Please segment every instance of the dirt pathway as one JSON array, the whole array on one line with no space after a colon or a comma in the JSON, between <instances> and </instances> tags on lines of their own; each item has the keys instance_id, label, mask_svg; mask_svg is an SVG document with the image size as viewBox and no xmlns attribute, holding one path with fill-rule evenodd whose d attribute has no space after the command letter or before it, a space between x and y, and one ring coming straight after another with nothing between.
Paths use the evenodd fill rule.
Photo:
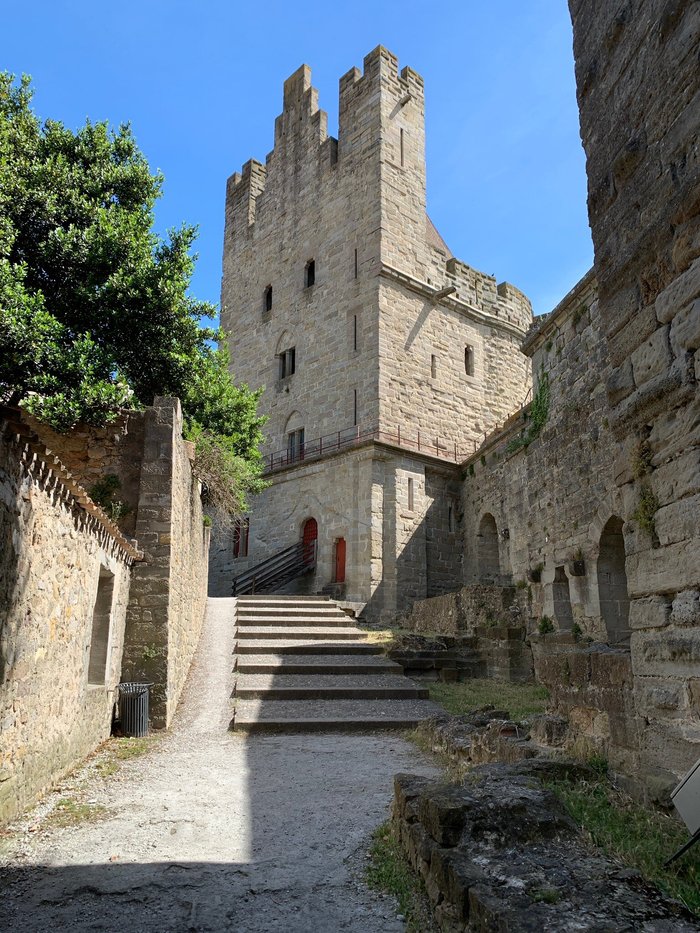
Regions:
<instances>
[{"instance_id":1,"label":"dirt pathway","mask_svg":"<svg viewBox=\"0 0 700 933\"><path fill-rule=\"evenodd\" d=\"M231 714L232 648L231 600L210 600L203 638L172 733L157 739L146 756L124 763L118 773L104 778L99 755L26 817L7 840L1 870L0 930L21 933L61 930L160 933L235 930L239 933L352 931L356 933L392 933L404 927L394 902L367 889L361 877L371 831L388 816L393 773L406 770L428 774L433 770L412 745L395 735L240 736L226 731ZM90 807L106 807L106 816L58 829L50 817L58 799L74 792Z\"/></svg>"}]
</instances>

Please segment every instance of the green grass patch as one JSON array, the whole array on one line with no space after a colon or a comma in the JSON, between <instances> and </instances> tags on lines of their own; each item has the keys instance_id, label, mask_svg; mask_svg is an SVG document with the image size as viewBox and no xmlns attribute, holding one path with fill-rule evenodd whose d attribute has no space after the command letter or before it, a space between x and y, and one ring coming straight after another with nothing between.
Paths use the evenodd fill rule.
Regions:
<instances>
[{"instance_id":1,"label":"green grass patch","mask_svg":"<svg viewBox=\"0 0 700 933\"><path fill-rule=\"evenodd\" d=\"M113 753L117 760L129 760L143 755L149 750L153 743L153 737L131 738L124 737L113 740Z\"/></svg>"},{"instance_id":2,"label":"green grass patch","mask_svg":"<svg viewBox=\"0 0 700 933\"><path fill-rule=\"evenodd\" d=\"M405 916L407 933L430 933L436 929L421 879L413 870L394 835L391 823L387 821L375 830L369 854L369 860L366 871L366 878L370 887L389 893L398 901L400 912Z\"/></svg>"},{"instance_id":3,"label":"green grass patch","mask_svg":"<svg viewBox=\"0 0 700 933\"><path fill-rule=\"evenodd\" d=\"M475 709L488 705L508 710L512 718L518 720L533 714L545 711L549 694L542 685L528 684L523 685L493 681L488 679L471 679L463 682L453 683L434 682L429 685L431 699L440 704L453 715L464 715Z\"/></svg>"},{"instance_id":4,"label":"green grass patch","mask_svg":"<svg viewBox=\"0 0 700 933\"><path fill-rule=\"evenodd\" d=\"M666 869L662 863L682 846L689 838L686 828L670 816L662 812L637 803L602 778L598 781L573 783L557 782L549 785L563 802L575 820L590 837L592 841L609 855L640 871L643 876L656 884L666 893L684 903L695 915L700 917L700 851L695 847Z\"/></svg>"},{"instance_id":5,"label":"green grass patch","mask_svg":"<svg viewBox=\"0 0 700 933\"><path fill-rule=\"evenodd\" d=\"M80 801L70 797L66 797L59 800L49 815L47 820L52 826L60 828L72 826L104 817L108 812L105 807Z\"/></svg>"}]
</instances>

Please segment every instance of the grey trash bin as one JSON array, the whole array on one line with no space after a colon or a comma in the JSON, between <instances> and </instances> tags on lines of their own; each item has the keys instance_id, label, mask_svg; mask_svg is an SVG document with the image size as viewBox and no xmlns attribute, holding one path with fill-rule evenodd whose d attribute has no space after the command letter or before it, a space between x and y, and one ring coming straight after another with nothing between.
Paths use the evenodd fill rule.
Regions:
<instances>
[{"instance_id":1,"label":"grey trash bin","mask_svg":"<svg viewBox=\"0 0 700 933\"><path fill-rule=\"evenodd\" d=\"M135 737L142 737L148 735L149 692L149 688L153 684L133 683L120 683L119 688L119 707L121 726L124 736Z\"/></svg>"}]
</instances>

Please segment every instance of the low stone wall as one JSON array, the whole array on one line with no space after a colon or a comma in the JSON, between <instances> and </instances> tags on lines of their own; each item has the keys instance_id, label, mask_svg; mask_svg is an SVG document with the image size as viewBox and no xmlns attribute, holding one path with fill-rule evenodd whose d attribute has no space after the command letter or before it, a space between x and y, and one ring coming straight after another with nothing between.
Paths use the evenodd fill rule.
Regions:
<instances>
[{"instance_id":1,"label":"low stone wall","mask_svg":"<svg viewBox=\"0 0 700 933\"><path fill-rule=\"evenodd\" d=\"M447 784L412 775L398 774L394 784L393 828L412 866L423 877L439 928L446 933L495 930L506 931L541 930L576 931L583 929L666 929L684 933L698 929L695 920L680 904L665 898L636 874L591 849L555 794L543 786L540 779L560 780L585 776L586 771L570 763L534 761L510 765L490 765L474 768L464 784Z\"/></svg>"},{"instance_id":2,"label":"low stone wall","mask_svg":"<svg viewBox=\"0 0 700 933\"><path fill-rule=\"evenodd\" d=\"M158 398L145 413L143 454L136 526L137 538L144 551L144 560L134 569L128 610L123 672L123 680L152 683L150 710L151 725L156 728L167 727L172 720L199 637L204 616L208 569L209 529L204 526L199 484L192 472L190 460L191 446L182 439L182 413L177 399Z\"/></svg>"},{"instance_id":3,"label":"low stone wall","mask_svg":"<svg viewBox=\"0 0 700 933\"><path fill-rule=\"evenodd\" d=\"M612 648L604 644L582 642L567 634L531 635L536 679L550 690L550 707L569 720L569 744L583 757L598 753L608 759L612 770L633 777L639 775L639 725L635 706L632 663L629 651ZM647 774L647 785L653 797L656 784L652 774ZM666 777L662 782L667 791L669 782Z\"/></svg>"},{"instance_id":4,"label":"low stone wall","mask_svg":"<svg viewBox=\"0 0 700 933\"><path fill-rule=\"evenodd\" d=\"M129 569L137 553L107 522L65 470L20 423L17 434L5 418L0 436L0 823L10 819L110 734L115 688L120 676L130 575Z\"/></svg>"},{"instance_id":5,"label":"low stone wall","mask_svg":"<svg viewBox=\"0 0 700 933\"><path fill-rule=\"evenodd\" d=\"M518 624L526 621L530 614L526 590L520 590L513 586L505 586L481 584L471 584L446 594L415 601L409 610L399 615L395 621L398 626L420 634L471 635L479 628L485 628L499 624Z\"/></svg>"}]
</instances>

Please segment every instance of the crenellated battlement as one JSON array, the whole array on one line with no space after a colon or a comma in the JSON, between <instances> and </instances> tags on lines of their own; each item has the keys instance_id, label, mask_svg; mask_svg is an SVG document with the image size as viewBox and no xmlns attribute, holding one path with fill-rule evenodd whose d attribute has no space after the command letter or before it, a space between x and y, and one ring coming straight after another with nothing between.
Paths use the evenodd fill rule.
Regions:
<instances>
[{"instance_id":1,"label":"crenellated battlement","mask_svg":"<svg viewBox=\"0 0 700 933\"><path fill-rule=\"evenodd\" d=\"M298 198L300 189L318 185L318 180L332 174L340 162L353 164L366 158L383 140L387 127L400 122L412 110L412 119L419 121L421 135L423 116L423 78L411 68L405 67L399 72L397 56L381 45L364 57L363 72L354 67L341 77L339 84L339 139L328 135L327 112L319 108L319 93L313 86L310 66L302 65L284 82L282 111L274 121L274 147L267 155L265 165L252 159L229 179L227 190L227 230L237 234L249 229L255 222L260 197L269 187L276 190L270 200Z\"/></svg>"},{"instance_id":2,"label":"crenellated battlement","mask_svg":"<svg viewBox=\"0 0 700 933\"><path fill-rule=\"evenodd\" d=\"M497 283L495 277L479 271L452 256L445 264L446 284L455 286L459 297L463 300L482 308L499 319L506 321L525 331L529 328L532 321L532 309L530 301L524 293L508 282Z\"/></svg>"}]
</instances>

